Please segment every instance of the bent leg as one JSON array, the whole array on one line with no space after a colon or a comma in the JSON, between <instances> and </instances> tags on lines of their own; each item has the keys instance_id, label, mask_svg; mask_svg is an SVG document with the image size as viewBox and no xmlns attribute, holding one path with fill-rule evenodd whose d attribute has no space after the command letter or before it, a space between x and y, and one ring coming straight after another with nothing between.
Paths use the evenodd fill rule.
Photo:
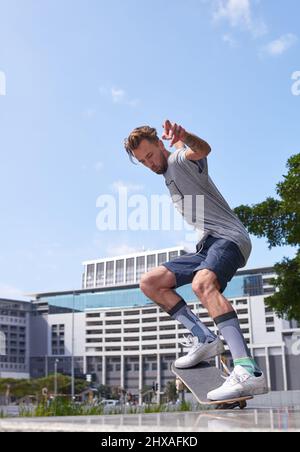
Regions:
<instances>
[{"instance_id":1,"label":"bent leg","mask_svg":"<svg viewBox=\"0 0 300 452\"><path fill-rule=\"evenodd\" d=\"M172 310L182 298L173 289L176 285L176 279L174 274L163 266L161 266L143 275L141 279L140 286L141 291L150 299L158 305L165 311L168 312Z\"/></svg>"},{"instance_id":2,"label":"bent leg","mask_svg":"<svg viewBox=\"0 0 300 452\"><path fill-rule=\"evenodd\" d=\"M195 294L196 294L208 311L210 316L215 322L218 328L228 345L234 360L250 357L251 355L239 324L238 317L231 304L220 292L220 284L215 273L206 269L204 270L200 270L196 275L193 282L193 289Z\"/></svg>"},{"instance_id":3,"label":"bent leg","mask_svg":"<svg viewBox=\"0 0 300 452\"><path fill-rule=\"evenodd\" d=\"M173 320L176 320L187 328L191 332L194 337L198 337L200 343L213 342L216 337L200 320L192 311L183 299L172 289L176 284L176 280L175 275L163 266L148 273L143 276L140 285L141 289L145 295L157 304L170 315Z\"/></svg>"}]
</instances>

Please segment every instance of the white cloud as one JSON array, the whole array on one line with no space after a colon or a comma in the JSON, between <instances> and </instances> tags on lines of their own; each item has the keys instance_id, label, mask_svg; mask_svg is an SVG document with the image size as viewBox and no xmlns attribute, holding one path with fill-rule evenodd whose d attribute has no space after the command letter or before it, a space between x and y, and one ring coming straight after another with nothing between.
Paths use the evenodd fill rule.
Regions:
<instances>
[{"instance_id":1,"label":"white cloud","mask_svg":"<svg viewBox=\"0 0 300 452\"><path fill-rule=\"evenodd\" d=\"M121 89L112 88L111 91L112 99L114 103L123 103L125 99L126 95L125 91Z\"/></svg>"},{"instance_id":2,"label":"white cloud","mask_svg":"<svg viewBox=\"0 0 300 452\"><path fill-rule=\"evenodd\" d=\"M22 290L13 286L6 284L0 282L0 298L8 299L25 300L29 300L29 298L24 296L24 294Z\"/></svg>"},{"instance_id":3,"label":"white cloud","mask_svg":"<svg viewBox=\"0 0 300 452\"><path fill-rule=\"evenodd\" d=\"M235 27L240 25L249 26L251 22L251 18L250 1L248 0L219 0L215 2L214 19L219 20L224 19L228 20L231 26Z\"/></svg>"},{"instance_id":4,"label":"white cloud","mask_svg":"<svg viewBox=\"0 0 300 452\"><path fill-rule=\"evenodd\" d=\"M298 40L297 36L291 33L284 35L279 38L278 39L271 42L262 48L262 54L266 54L270 56L274 56L275 57L283 54L287 51L294 45L295 45Z\"/></svg>"},{"instance_id":5,"label":"white cloud","mask_svg":"<svg viewBox=\"0 0 300 452\"><path fill-rule=\"evenodd\" d=\"M102 97L105 97L111 100L113 104L124 105L126 105L132 108L136 108L140 103L140 100L136 98L131 98L131 97L123 88L115 87L108 88L103 86L99 87L99 92Z\"/></svg>"},{"instance_id":6,"label":"white cloud","mask_svg":"<svg viewBox=\"0 0 300 452\"><path fill-rule=\"evenodd\" d=\"M234 48L238 47L238 43L236 39L231 35L229 34L224 34L222 38L223 42L227 44L231 47Z\"/></svg>"},{"instance_id":7,"label":"white cloud","mask_svg":"<svg viewBox=\"0 0 300 452\"><path fill-rule=\"evenodd\" d=\"M262 18L256 17L253 11L253 0L214 0L213 5L213 18L215 22L223 21L227 21L232 28L237 28L241 29L245 31L249 31L254 37L258 37L263 35L267 33L267 26Z\"/></svg>"},{"instance_id":8,"label":"white cloud","mask_svg":"<svg viewBox=\"0 0 300 452\"><path fill-rule=\"evenodd\" d=\"M120 180L119 181L115 181L111 186L110 188L115 192L119 192L121 190L127 189L128 193L131 192L139 192L145 189L143 185L134 184L130 183L126 183Z\"/></svg>"}]
</instances>

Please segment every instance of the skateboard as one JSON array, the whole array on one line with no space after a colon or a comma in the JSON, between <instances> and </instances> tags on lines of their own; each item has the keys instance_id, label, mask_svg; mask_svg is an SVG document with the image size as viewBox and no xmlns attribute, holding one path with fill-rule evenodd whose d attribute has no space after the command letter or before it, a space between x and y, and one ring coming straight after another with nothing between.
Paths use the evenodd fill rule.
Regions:
<instances>
[{"instance_id":1,"label":"skateboard","mask_svg":"<svg viewBox=\"0 0 300 452\"><path fill-rule=\"evenodd\" d=\"M221 401L212 401L207 399L207 394L211 391L223 385L224 382L227 376L219 369L210 365L209 363L202 363L193 368L187 369L180 369L175 367L174 362L171 368L172 372L177 378L177 380L185 385L192 393L201 405L210 406L214 406L219 410L229 410L237 408L244 409L247 407L247 401L254 399L251 396Z\"/></svg>"}]
</instances>

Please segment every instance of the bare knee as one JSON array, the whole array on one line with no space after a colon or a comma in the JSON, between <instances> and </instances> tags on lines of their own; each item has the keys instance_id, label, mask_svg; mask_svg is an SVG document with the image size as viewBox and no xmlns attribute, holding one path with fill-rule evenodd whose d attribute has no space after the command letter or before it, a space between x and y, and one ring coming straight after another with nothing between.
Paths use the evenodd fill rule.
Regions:
<instances>
[{"instance_id":1,"label":"bare knee","mask_svg":"<svg viewBox=\"0 0 300 452\"><path fill-rule=\"evenodd\" d=\"M202 270L197 273L193 281L192 286L193 291L197 297L201 300L203 306L207 308L213 294L220 291L221 288L215 273L209 270Z\"/></svg>"},{"instance_id":2,"label":"bare knee","mask_svg":"<svg viewBox=\"0 0 300 452\"><path fill-rule=\"evenodd\" d=\"M165 267L161 266L143 275L140 282L140 288L143 293L147 296L151 296L153 294L164 290L168 290L174 287L176 283L175 275L171 272Z\"/></svg>"}]
</instances>

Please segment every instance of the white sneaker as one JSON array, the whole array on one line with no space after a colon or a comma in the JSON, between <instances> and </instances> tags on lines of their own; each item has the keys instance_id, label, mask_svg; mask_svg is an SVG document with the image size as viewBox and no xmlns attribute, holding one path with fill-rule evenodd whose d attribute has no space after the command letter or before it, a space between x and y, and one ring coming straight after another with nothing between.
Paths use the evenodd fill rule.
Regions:
<instances>
[{"instance_id":1,"label":"white sneaker","mask_svg":"<svg viewBox=\"0 0 300 452\"><path fill-rule=\"evenodd\" d=\"M192 368L204 361L210 360L214 358L219 355L224 354L225 350L223 343L218 337L213 342L209 343L200 343L198 337L189 336L186 340L186 342L181 343L186 347L191 347L187 355L180 358L175 361L175 367L182 369L188 368Z\"/></svg>"},{"instance_id":2,"label":"white sneaker","mask_svg":"<svg viewBox=\"0 0 300 452\"><path fill-rule=\"evenodd\" d=\"M219 388L215 390L210 392L207 396L208 400L215 401L231 400L238 398L251 396L260 395L268 393L267 385L266 380L264 374L259 377L252 376L244 367L240 366L236 366L234 370L231 375L227 378L224 384Z\"/></svg>"}]
</instances>

